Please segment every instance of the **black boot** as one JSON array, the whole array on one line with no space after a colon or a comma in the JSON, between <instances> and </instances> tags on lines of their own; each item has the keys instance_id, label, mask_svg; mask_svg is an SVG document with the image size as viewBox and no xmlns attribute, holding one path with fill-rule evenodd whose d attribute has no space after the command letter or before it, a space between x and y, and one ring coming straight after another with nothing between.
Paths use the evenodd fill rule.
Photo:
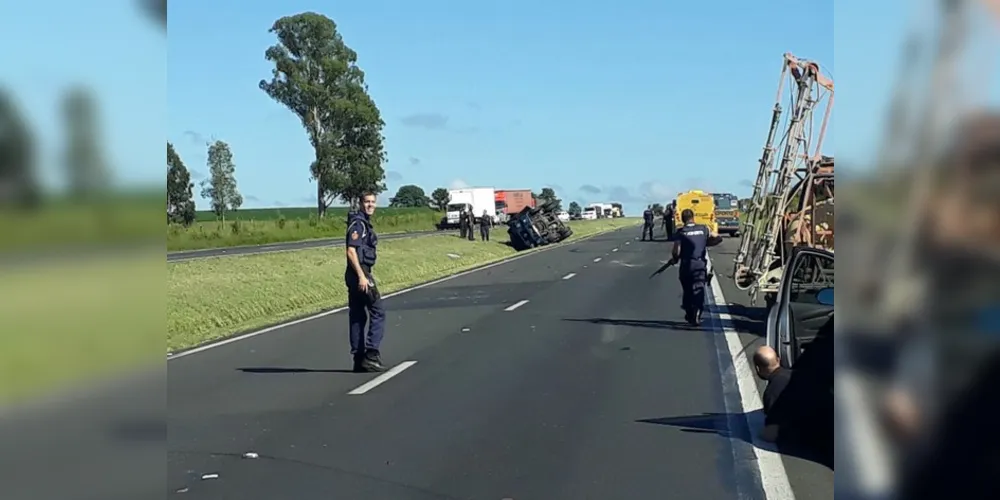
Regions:
<instances>
[{"instance_id":1,"label":"black boot","mask_svg":"<svg viewBox=\"0 0 1000 500\"><path fill-rule=\"evenodd\" d=\"M361 362L362 368L367 372L384 372L386 369L382 363L380 353L376 350L368 350Z\"/></svg>"},{"instance_id":2,"label":"black boot","mask_svg":"<svg viewBox=\"0 0 1000 500\"><path fill-rule=\"evenodd\" d=\"M364 352L357 352L353 357L353 372L358 373L363 373L367 372L365 365L366 356Z\"/></svg>"}]
</instances>

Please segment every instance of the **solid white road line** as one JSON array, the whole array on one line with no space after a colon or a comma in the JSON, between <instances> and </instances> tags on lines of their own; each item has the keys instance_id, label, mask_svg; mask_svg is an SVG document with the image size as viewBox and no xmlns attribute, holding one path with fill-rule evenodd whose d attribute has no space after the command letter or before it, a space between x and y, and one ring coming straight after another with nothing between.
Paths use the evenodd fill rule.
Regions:
<instances>
[{"instance_id":1,"label":"solid white road line","mask_svg":"<svg viewBox=\"0 0 1000 500\"><path fill-rule=\"evenodd\" d=\"M592 261L596 263L601 261L602 259L601 257L597 257Z\"/></svg>"},{"instance_id":2,"label":"solid white road line","mask_svg":"<svg viewBox=\"0 0 1000 500\"><path fill-rule=\"evenodd\" d=\"M731 323L732 319L728 311L727 302L716 277L710 285L715 304L719 325L724 334L725 346L716 346L721 358L723 352L728 352L729 360L720 359L719 369L726 373L728 367L732 366L733 374L721 373L726 411L731 414L742 412L746 416L746 420L751 436L755 461L764 494L767 500L794 500L795 496L789 482L781 455L772 450L773 446L760 440L759 434L763 426L763 419L760 415L762 407L761 397L757 388L755 375L744 352L738 332L726 325ZM740 439L734 436L734 453ZM735 388L727 384L735 377ZM709 256L709 266L713 265ZM721 340L716 335L716 343ZM736 408L737 404L743 408ZM734 435L731 429L730 436Z\"/></svg>"},{"instance_id":3,"label":"solid white road line","mask_svg":"<svg viewBox=\"0 0 1000 500\"><path fill-rule=\"evenodd\" d=\"M520 307L529 302L529 300L522 300L504 309L506 311L513 311Z\"/></svg>"},{"instance_id":4,"label":"solid white road line","mask_svg":"<svg viewBox=\"0 0 1000 500\"><path fill-rule=\"evenodd\" d=\"M565 280L568 280L576 276L576 273L570 273L568 274L561 279Z\"/></svg>"},{"instance_id":5,"label":"solid white road line","mask_svg":"<svg viewBox=\"0 0 1000 500\"><path fill-rule=\"evenodd\" d=\"M350 395L361 395L368 392L391 379L417 363L417 361L410 360L412 361L405 361L385 372L368 382L356 388L348 393Z\"/></svg>"}]
</instances>

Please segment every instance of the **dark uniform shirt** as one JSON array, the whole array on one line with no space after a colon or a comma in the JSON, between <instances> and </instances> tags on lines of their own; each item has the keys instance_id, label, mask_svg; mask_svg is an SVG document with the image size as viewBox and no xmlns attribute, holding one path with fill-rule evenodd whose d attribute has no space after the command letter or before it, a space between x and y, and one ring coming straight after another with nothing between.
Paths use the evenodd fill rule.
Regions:
<instances>
[{"instance_id":1,"label":"dark uniform shirt","mask_svg":"<svg viewBox=\"0 0 1000 500\"><path fill-rule=\"evenodd\" d=\"M680 252L679 256L680 266L682 270L693 269L702 269L707 267L706 253L709 245L710 231L706 226L698 224L691 223L680 228L677 234L677 240L680 245Z\"/></svg>"},{"instance_id":2,"label":"dark uniform shirt","mask_svg":"<svg viewBox=\"0 0 1000 500\"><path fill-rule=\"evenodd\" d=\"M369 216L361 212L351 212L348 217L348 223L346 241L347 246L356 248L359 261L363 268L369 268L374 267L377 259L377 247L378 237L371 224ZM348 271L353 275L353 268L348 261Z\"/></svg>"},{"instance_id":3,"label":"dark uniform shirt","mask_svg":"<svg viewBox=\"0 0 1000 500\"><path fill-rule=\"evenodd\" d=\"M643 214L644 220L647 223L652 223L654 219L654 215L652 211L648 209L646 210L645 210Z\"/></svg>"}]
</instances>

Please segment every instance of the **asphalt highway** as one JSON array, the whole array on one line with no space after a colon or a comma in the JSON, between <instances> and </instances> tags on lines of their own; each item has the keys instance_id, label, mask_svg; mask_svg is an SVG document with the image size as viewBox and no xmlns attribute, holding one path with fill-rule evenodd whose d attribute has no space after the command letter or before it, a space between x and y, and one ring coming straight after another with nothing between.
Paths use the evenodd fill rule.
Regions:
<instances>
[{"instance_id":1,"label":"asphalt highway","mask_svg":"<svg viewBox=\"0 0 1000 500\"><path fill-rule=\"evenodd\" d=\"M169 361L169 420L168 493L190 498L272 499L276 498L511 499L737 498L741 493L763 498L759 477L755 481L746 430L727 415L715 331L683 326L675 269L651 280L647 278L666 258L666 242L637 242L638 227L610 233L387 299L388 327L382 355L395 370L384 376L350 373L345 314L340 313ZM807 460L786 465L798 498L832 498L832 471ZM734 313L734 323L751 321ZM747 345L760 338L748 333Z\"/></svg>"},{"instance_id":2,"label":"asphalt highway","mask_svg":"<svg viewBox=\"0 0 1000 500\"><path fill-rule=\"evenodd\" d=\"M200 258L255 254L325 247L335 247L344 245L343 238L322 239L293 242L219 248L185 251L167 252L167 261L172 262L196 259ZM437 230L415 232L379 235L379 239L397 239L429 234L437 234Z\"/></svg>"},{"instance_id":3,"label":"asphalt highway","mask_svg":"<svg viewBox=\"0 0 1000 500\"><path fill-rule=\"evenodd\" d=\"M386 364L397 367L385 374L351 374L346 313L338 312L168 360L166 373L155 372L47 409L0 417L0 481L5 499L38 498L126 499L167 498L218 499L515 499L519 500L602 499L833 499L833 470L809 458L776 454L753 442L750 429L760 412L743 413L748 393L758 398L761 385L735 367L762 339L759 312L739 305L744 296L721 275L711 301L720 303L701 330L683 325L676 269L648 278L667 258L668 242L639 242L637 226L553 248L386 299L389 323L383 348ZM720 274L727 271L738 240L730 239L712 252Z\"/></svg>"}]
</instances>

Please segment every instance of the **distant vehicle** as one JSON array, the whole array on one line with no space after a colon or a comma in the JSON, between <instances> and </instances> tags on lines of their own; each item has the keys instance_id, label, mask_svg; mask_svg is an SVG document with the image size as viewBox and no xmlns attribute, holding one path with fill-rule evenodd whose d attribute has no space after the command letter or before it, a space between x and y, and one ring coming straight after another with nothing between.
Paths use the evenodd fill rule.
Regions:
<instances>
[{"instance_id":1,"label":"distant vehicle","mask_svg":"<svg viewBox=\"0 0 1000 500\"><path fill-rule=\"evenodd\" d=\"M565 225L558 215L555 202L551 202L538 207L525 207L521 212L511 215L507 223L511 245L518 251L559 242L569 238L573 233L571 228Z\"/></svg>"},{"instance_id":2,"label":"distant vehicle","mask_svg":"<svg viewBox=\"0 0 1000 500\"><path fill-rule=\"evenodd\" d=\"M612 218L613 216L614 206L610 203L592 203L586 208L593 208L595 212L597 218Z\"/></svg>"},{"instance_id":3,"label":"distant vehicle","mask_svg":"<svg viewBox=\"0 0 1000 500\"><path fill-rule=\"evenodd\" d=\"M580 218L583 220L596 220L598 217L598 209L592 206L584 208L582 212Z\"/></svg>"},{"instance_id":4,"label":"distant vehicle","mask_svg":"<svg viewBox=\"0 0 1000 500\"><path fill-rule=\"evenodd\" d=\"M564 211L559 211L557 214L557 218L561 221L566 222L570 220L570 215L568 212Z\"/></svg>"},{"instance_id":5,"label":"distant vehicle","mask_svg":"<svg viewBox=\"0 0 1000 500\"><path fill-rule=\"evenodd\" d=\"M450 199L446 209L446 215L441 224L442 229L459 227L460 212L471 210L478 225L484 212L496 223L495 188L472 188L454 189L449 191Z\"/></svg>"},{"instance_id":6,"label":"distant vehicle","mask_svg":"<svg viewBox=\"0 0 1000 500\"><path fill-rule=\"evenodd\" d=\"M741 226L740 219L739 200L735 195L728 193L715 193L713 195L715 206L715 216L718 227L719 234L727 234L734 237L739 236Z\"/></svg>"},{"instance_id":7,"label":"distant vehicle","mask_svg":"<svg viewBox=\"0 0 1000 500\"><path fill-rule=\"evenodd\" d=\"M612 216L617 218L625 216L623 207L621 203L616 203L611 203L612 209Z\"/></svg>"},{"instance_id":8,"label":"distant vehicle","mask_svg":"<svg viewBox=\"0 0 1000 500\"><path fill-rule=\"evenodd\" d=\"M681 215L685 209L691 209L694 213L695 218L694 222L698 224L702 224L708 227L713 233L718 234L718 225L715 219L715 212L714 199L712 195L700 190L692 190L687 192L679 193L676 198L675 223L678 228L682 226Z\"/></svg>"}]
</instances>

